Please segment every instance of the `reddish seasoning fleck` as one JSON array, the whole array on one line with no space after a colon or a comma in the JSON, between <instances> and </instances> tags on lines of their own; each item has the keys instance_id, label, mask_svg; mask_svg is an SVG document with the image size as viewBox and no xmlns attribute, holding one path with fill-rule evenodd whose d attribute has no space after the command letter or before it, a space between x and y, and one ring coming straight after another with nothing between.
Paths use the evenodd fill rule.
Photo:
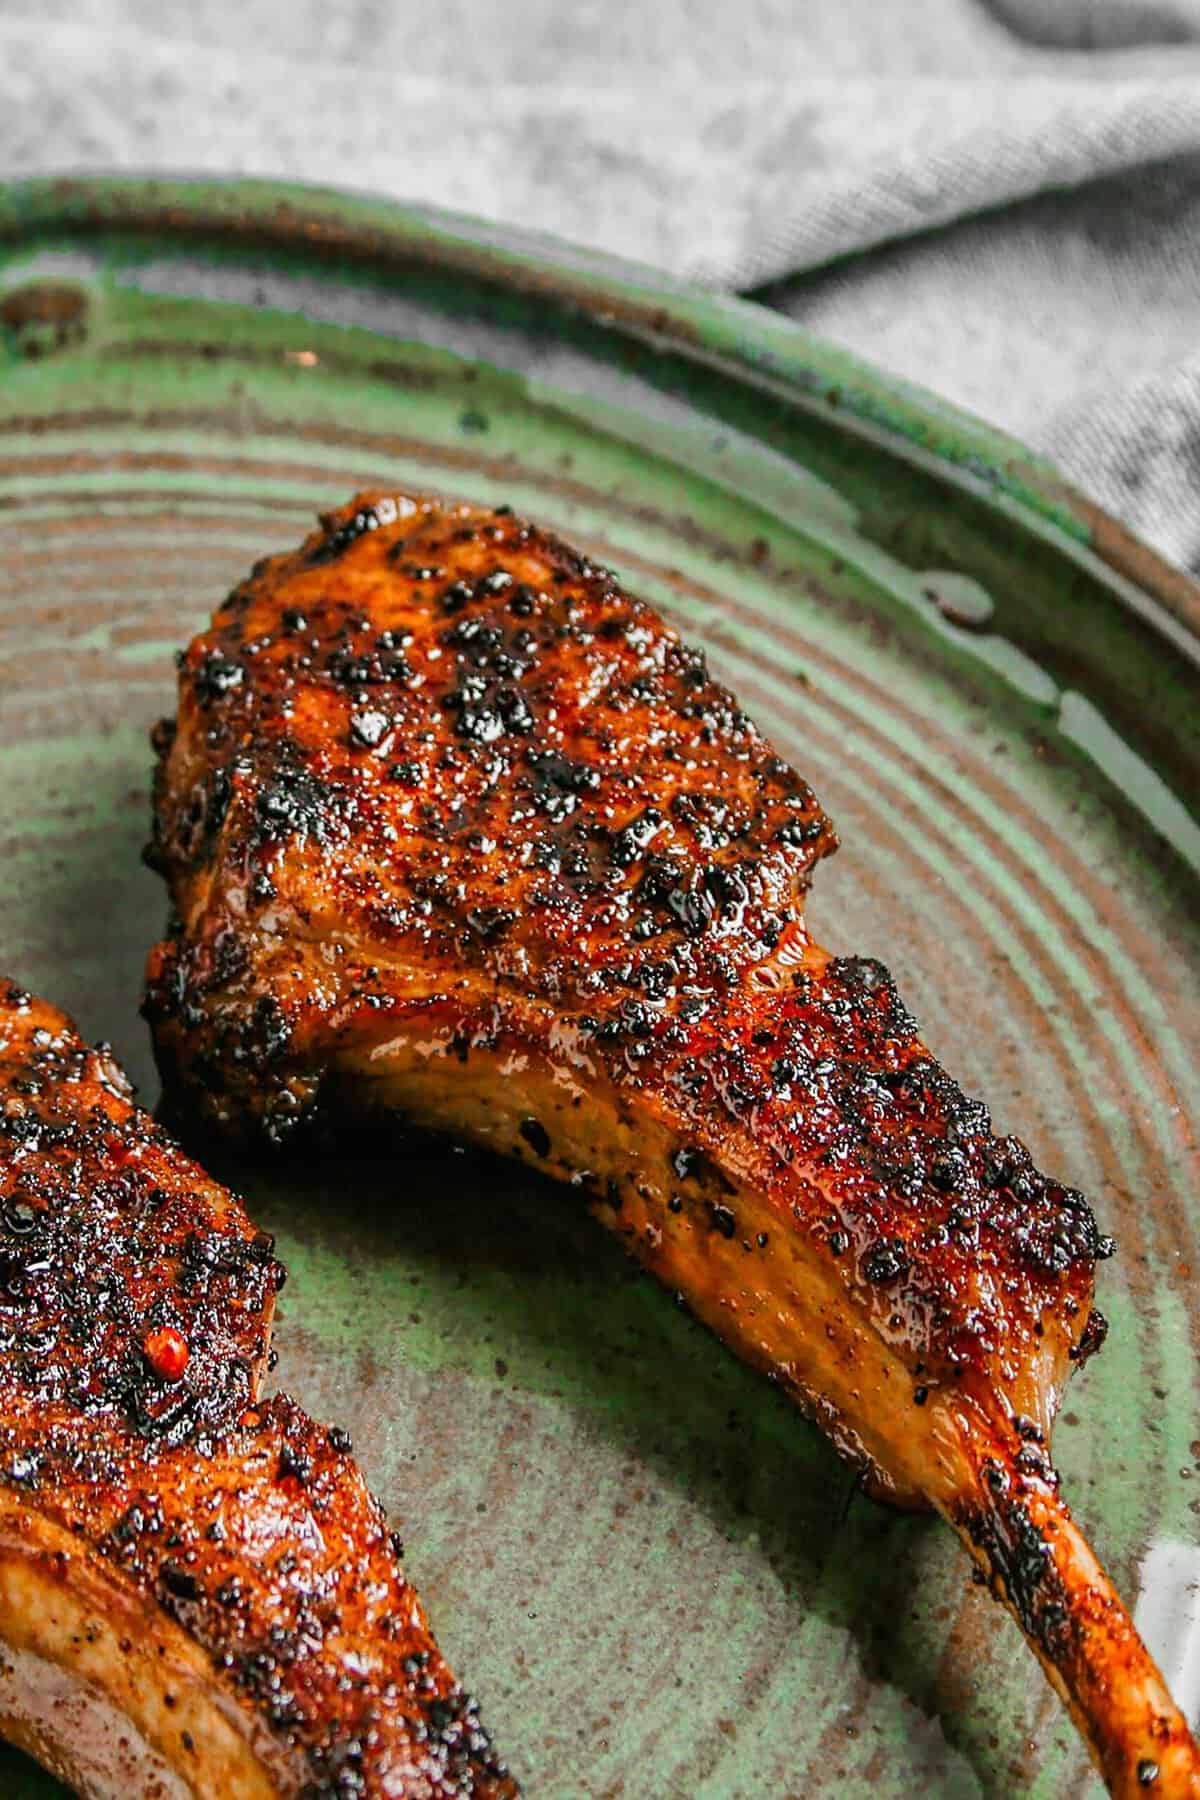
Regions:
<instances>
[{"instance_id":1,"label":"reddish seasoning fleck","mask_svg":"<svg viewBox=\"0 0 1200 1800\"><path fill-rule=\"evenodd\" d=\"M178 1382L185 1372L189 1359L189 1346L182 1334L175 1327L167 1326L154 1329L147 1333L142 1344L143 1353L150 1368L160 1379L169 1382Z\"/></svg>"},{"instance_id":2,"label":"reddish seasoning fleck","mask_svg":"<svg viewBox=\"0 0 1200 1800\"><path fill-rule=\"evenodd\" d=\"M127 1138L115 1133L106 1139L105 1146L106 1153L111 1163L116 1167L120 1168L140 1159L141 1151L140 1146L135 1142L130 1142Z\"/></svg>"}]
</instances>

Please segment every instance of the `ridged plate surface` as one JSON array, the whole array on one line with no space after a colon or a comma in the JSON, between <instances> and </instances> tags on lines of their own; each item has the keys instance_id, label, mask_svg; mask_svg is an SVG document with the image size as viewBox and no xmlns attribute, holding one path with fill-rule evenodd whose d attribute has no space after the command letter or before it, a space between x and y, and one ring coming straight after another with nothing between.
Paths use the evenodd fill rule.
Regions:
<instances>
[{"instance_id":1,"label":"ridged plate surface","mask_svg":"<svg viewBox=\"0 0 1200 1800\"><path fill-rule=\"evenodd\" d=\"M598 554L698 640L836 817L844 848L819 874L810 914L825 943L887 960L941 1056L1052 1171L1088 1188L1121 1253L1101 1274L1110 1343L1070 1391L1056 1446L1070 1494L1195 1718L1200 1690L1200 1195L1193 1132L1200 1110L1200 710L1195 593L1008 441L806 339L768 314L659 289L644 274L380 204L256 186L113 181L35 184L0 195L0 963L114 1043L152 1102L157 1087L137 1007L142 955L163 921L163 892L138 861L147 819L148 726L172 704L172 655L238 575L361 485L391 484L516 506ZM312 1170L225 1169L280 1238L292 1275L279 1312L280 1381L343 1424L401 1529L441 1636L533 1797L656 1797L1072 1795L1095 1792L1071 1730L1024 1648L937 1524L883 1511L861 1496L823 1439L631 1268L564 1191L453 1148L399 1142L389 1155ZM58 1790L17 1756L0 1751L0 1792L28 1797Z\"/></svg>"}]
</instances>

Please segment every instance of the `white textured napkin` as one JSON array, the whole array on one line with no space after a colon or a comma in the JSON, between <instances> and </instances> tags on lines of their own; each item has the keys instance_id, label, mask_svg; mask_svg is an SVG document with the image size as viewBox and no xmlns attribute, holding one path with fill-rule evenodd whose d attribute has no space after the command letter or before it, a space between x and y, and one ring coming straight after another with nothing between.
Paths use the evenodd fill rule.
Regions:
<instances>
[{"instance_id":1,"label":"white textured napkin","mask_svg":"<svg viewBox=\"0 0 1200 1800\"><path fill-rule=\"evenodd\" d=\"M0 173L98 166L273 174L364 188L482 213L636 256L711 286L760 290L807 325L991 418L1057 458L1067 471L1180 563L1200 565L1200 0L632 0L140 0L4 0L0 8Z\"/></svg>"}]
</instances>

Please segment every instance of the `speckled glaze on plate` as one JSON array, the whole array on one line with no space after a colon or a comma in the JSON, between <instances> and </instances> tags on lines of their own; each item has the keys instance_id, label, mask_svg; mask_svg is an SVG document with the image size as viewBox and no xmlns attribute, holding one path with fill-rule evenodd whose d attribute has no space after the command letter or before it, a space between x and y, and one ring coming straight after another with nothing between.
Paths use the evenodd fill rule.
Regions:
<instances>
[{"instance_id":1,"label":"speckled glaze on plate","mask_svg":"<svg viewBox=\"0 0 1200 1800\"><path fill-rule=\"evenodd\" d=\"M172 653L255 557L296 540L315 513L361 486L395 484L517 506L596 553L699 640L839 822L845 847L819 874L810 912L823 942L887 959L941 1056L1054 1171L1088 1188L1122 1252L1101 1274L1110 1341L1069 1392L1056 1451L1076 1507L1195 1721L1200 1690L1200 1199L1192 1125L1200 1116L1200 594L1013 442L747 305L703 299L629 267L443 215L280 185L102 178L0 188L0 938L3 966L113 1041L152 1102L157 1087L137 1007L142 957L163 919L161 887L138 863L147 814L148 725L173 703ZM351 1426L362 1462L399 1523L444 1646L471 1681L530 1797L657 1797L1074 1795L1096 1792L1074 1734L1014 1630L977 1588L946 1531L866 1501L820 1436L624 1261L563 1190L446 1146L403 1142L369 1162L290 1171L220 1165L279 1236L293 1275L279 1311L280 1379L314 1410ZM0 1792L16 1798L58 1791L18 1756L0 1751Z\"/></svg>"}]
</instances>

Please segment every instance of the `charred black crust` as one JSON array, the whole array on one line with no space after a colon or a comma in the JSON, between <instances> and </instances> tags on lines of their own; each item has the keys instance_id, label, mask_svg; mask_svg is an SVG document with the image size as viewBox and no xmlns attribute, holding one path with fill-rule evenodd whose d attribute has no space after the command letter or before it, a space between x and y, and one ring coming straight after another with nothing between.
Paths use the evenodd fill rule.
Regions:
<instances>
[{"instance_id":1,"label":"charred black crust","mask_svg":"<svg viewBox=\"0 0 1200 1800\"><path fill-rule=\"evenodd\" d=\"M317 567L334 562L365 533L378 529L381 522L379 512L375 507L367 505L353 509L349 514L329 514L322 517L322 533L310 543L305 554L308 567Z\"/></svg>"},{"instance_id":2,"label":"charred black crust","mask_svg":"<svg viewBox=\"0 0 1200 1800\"><path fill-rule=\"evenodd\" d=\"M353 801L337 785L321 779L294 745L281 737L273 748L271 778L256 788L252 816L247 833L249 848L259 854L281 842L311 842L325 849L345 838L354 818Z\"/></svg>"},{"instance_id":3,"label":"charred black crust","mask_svg":"<svg viewBox=\"0 0 1200 1800\"><path fill-rule=\"evenodd\" d=\"M989 1500L962 1510L957 1521L985 1557L999 1597L1008 1600L1027 1637L1041 1649L1052 1664L1059 1666L1068 1662L1076 1630L1069 1594L1054 1559L1052 1539L1036 1524L1027 1501L1022 1495L1021 1477L994 1460L981 1469Z\"/></svg>"},{"instance_id":4,"label":"charred black crust","mask_svg":"<svg viewBox=\"0 0 1200 1800\"><path fill-rule=\"evenodd\" d=\"M489 1792L509 1777L508 1766L496 1757L489 1734L479 1721L478 1703L457 1684L447 1691L440 1687L419 1657L413 1657L410 1674L420 1701L420 1712L413 1722L413 1737L421 1747L429 1776L440 1784L435 1791L468 1799L483 1787ZM369 1792L363 1772L369 1746L360 1737L344 1738L313 1760L319 1772L315 1780L302 1790L302 1800L340 1800Z\"/></svg>"},{"instance_id":5,"label":"charred black crust","mask_svg":"<svg viewBox=\"0 0 1200 1800\"><path fill-rule=\"evenodd\" d=\"M7 1098L0 1112L0 1383L21 1405L66 1406L79 1415L115 1414L144 1437L176 1445L225 1428L251 1398L251 1370L266 1348L265 1306L277 1280L273 1261L262 1255L251 1226L213 1215L205 1190L162 1181L173 1151L158 1128L140 1111L114 1122L101 1104L82 1105L74 1096L96 1091L97 1059L71 1032L41 1026L11 1037L0 1061ZM165 1323L185 1330L191 1353L184 1381L164 1385L138 1349L146 1330Z\"/></svg>"},{"instance_id":6,"label":"charred black crust","mask_svg":"<svg viewBox=\"0 0 1200 1800\"><path fill-rule=\"evenodd\" d=\"M214 633L187 652L180 679L205 721L208 761L240 772L238 784L252 791L244 821L222 809L225 856L248 856L259 869L284 847L373 842L378 883L398 808L412 831L404 787L427 791L419 821L430 851L380 919L392 937L455 931L456 890L477 862L481 818L491 867L520 898L523 937L551 955L559 983L571 985L580 930L603 942L600 979L607 986L637 987L646 964L670 965L681 982L717 942L736 962L775 944L817 859L834 846L834 834L807 786L772 752L727 692L712 680L699 653L682 644L596 564L505 514L483 527L426 509L427 566L412 547L413 522L396 523L396 502L366 501L329 518L296 559L268 562L226 601ZM262 629L262 598L287 567L299 578L350 566L375 538L420 607L417 616L373 617L335 587L288 601ZM159 781L155 857L174 882L202 865L213 832L197 833L196 804ZM655 762L635 771L614 765L611 744L640 730L657 745ZM300 722L306 695L339 718L340 758ZM453 561L458 542L485 545L484 563L468 578L424 579ZM545 560L548 577L537 586L508 567L532 554ZM581 710L572 703L581 666L592 672L596 701Z\"/></svg>"},{"instance_id":7,"label":"charred black crust","mask_svg":"<svg viewBox=\"0 0 1200 1800\"><path fill-rule=\"evenodd\" d=\"M1084 1330L1078 1342L1071 1350L1071 1359L1081 1366L1102 1348L1107 1337L1109 1328L1107 1319L1097 1307L1093 1306L1089 1312Z\"/></svg>"}]
</instances>

